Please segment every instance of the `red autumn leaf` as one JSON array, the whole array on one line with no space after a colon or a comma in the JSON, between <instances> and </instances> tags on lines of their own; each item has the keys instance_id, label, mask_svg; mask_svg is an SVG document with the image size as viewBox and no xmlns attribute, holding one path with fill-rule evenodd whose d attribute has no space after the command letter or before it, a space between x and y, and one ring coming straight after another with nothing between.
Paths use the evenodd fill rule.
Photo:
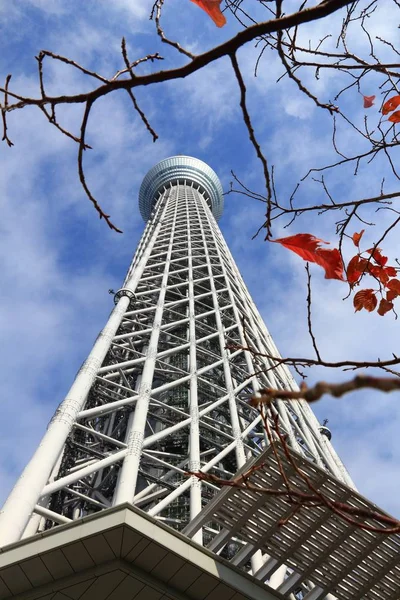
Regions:
<instances>
[{"instance_id":1,"label":"red autumn leaf","mask_svg":"<svg viewBox=\"0 0 400 600\"><path fill-rule=\"evenodd\" d=\"M389 266L384 268L385 273L390 277L396 277L397 275L397 271L395 267Z\"/></svg>"},{"instance_id":2,"label":"red autumn leaf","mask_svg":"<svg viewBox=\"0 0 400 600\"><path fill-rule=\"evenodd\" d=\"M296 253L304 259L310 262L314 262L315 253L320 245L321 244L330 244L310 234L300 234L302 233L278 239L272 241L280 244Z\"/></svg>"},{"instance_id":3,"label":"red autumn leaf","mask_svg":"<svg viewBox=\"0 0 400 600\"><path fill-rule=\"evenodd\" d=\"M367 271L373 276L377 279L385 286L386 286L390 278L390 277L394 277L398 274L395 268L390 266L385 267L378 265L374 265L370 263L367 263ZM387 258L380 256L380 260Z\"/></svg>"},{"instance_id":4,"label":"red autumn leaf","mask_svg":"<svg viewBox=\"0 0 400 600\"><path fill-rule=\"evenodd\" d=\"M391 279L387 284L386 286L387 288L388 289L395 292L399 295L400 295L400 280L396 279Z\"/></svg>"},{"instance_id":5,"label":"red autumn leaf","mask_svg":"<svg viewBox=\"0 0 400 600\"><path fill-rule=\"evenodd\" d=\"M350 285L355 284L359 279L365 270L367 266L367 260L363 258L356 254L350 261L347 267L347 280Z\"/></svg>"},{"instance_id":6,"label":"red autumn leaf","mask_svg":"<svg viewBox=\"0 0 400 600\"><path fill-rule=\"evenodd\" d=\"M393 304L391 301L385 300L383 297L381 300L377 311L379 315L383 316L389 311L393 309Z\"/></svg>"},{"instance_id":7,"label":"red autumn leaf","mask_svg":"<svg viewBox=\"0 0 400 600\"><path fill-rule=\"evenodd\" d=\"M353 304L355 308L355 312L359 311L364 308L369 312L374 311L377 305L377 299L374 290L370 289L364 289L356 293L353 300Z\"/></svg>"},{"instance_id":8,"label":"red autumn leaf","mask_svg":"<svg viewBox=\"0 0 400 600\"><path fill-rule=\"evenodd\" d=\"M372 248L366 251L371 254L372 257L379 266L383 267L386 265L388 258L382 255L381 252L380 248Z\"/></svg>"},{"instance_id":9,"label":"red autumn leaf","mask_svg":"<svg viewBox=\"0 0 400 600\"><path fill-rule=\"evenodd\" d=\"M352 237L353 242L356 247L359 247L359 243L362 237L365 230L361 230L361 232L359 233L354 233Z\"/></svg>"},{"instance_id":10,"label":"red autumn leaf","mask_svg":"<svg viewBox=\"0 0 400 600\"><path fill-rule=\"evenodd\" d=\"M369 108L373 106L374 105L375 95L370 95L372 96L363 96L364 102L363 104L364 108Z\"/></svg>"},{"instance_id":11,"label":"red autumn leaf","mask_svg":"<svg viewBox=\"0 0 400 600\"><path fill-rule=\"evenodd\" d=\"M400 121L400 110L393 112L388 119L389 121L395 123L399 123Z\"/></svg>"},{"instance_id":12,"label":"red autumn leaf","mask_svg":"<svg viewBox=\"0 0 400 600\"><path fill-rule=\"evenodd\" d=\"M343 263L338 249L323 249L319 247L321 243L329 244L321 240L310 234L297 234L289 237L273 240L272 241L278 243L297 254L306 261L315 263L324 268L325 272L325 278L332 279L344 280L343 273Z\"/></svg>"},{"instance_id":13,"label":"red autumn leaf","mask_svg":"<svg viewBox=\"0 0 400 600\"><path fill-rule=\"evenodd\" d=\"M368 272L377 279L385 286L389 280L389 276L386 272L386 270L382 267L377 265L373 265L369 263L367 267Z\"/></svg>"},{"instance_id":14,"label":"red autumn leaf","mask_svg":"<svg viewBox=\"0 0 400 600\"><path fill-rule=\"evenodd\" d=\"M398 297L399 294L395 291L393 290L389 290L386 295L386 299L389 301L391 301L397 297Z\"/></svg>"},{"instance_id":15,"label":"red autumn leaf","mask_svg":"<svg viewBox=\"0 0 400 600\"><path fill-rule=\"evenodd\" d=\"M218 27L223 27L226 23L226 19L220 9L220 5L222 0L190 0L197 5L209 15Z\"/></svg>"},{"instance_id":16,"label":"red autumn leaf","mask_svg":"<svg viewBox=\"0 0 400 600\"><path fill-rule=\"evenodd\" d=\"M342 259L340 253L338 249L334 248L335 249L321 249L317 250L316 254L316 258L315 262L320 266L324 268L325 272L325 279L335 279L345 281L343 273L343 264Z\"/></svg>"},{"instance_id":17,"label":"red autumn leaf","mask_svg":"<svg viewBox=\"0 0 400 600\"><path fill-rule=\"evenodd\" d=\"M396 95L388 100L383 104L382 110L382 114L385 115L394 110L400 105L400 95Z\"/></svg>"}]
</instances>

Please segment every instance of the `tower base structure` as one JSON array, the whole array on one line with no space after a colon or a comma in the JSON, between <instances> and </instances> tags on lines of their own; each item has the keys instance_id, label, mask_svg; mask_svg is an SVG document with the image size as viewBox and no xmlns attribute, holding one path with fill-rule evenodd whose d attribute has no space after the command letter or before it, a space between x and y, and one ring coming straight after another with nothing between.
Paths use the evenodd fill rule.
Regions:
<instances>
[{"instance_id":1,"label":"tower base structure","mask_svg":"<svg viewBox=\"0 0 400 600\"><path fill-rule=\"evenodd\" d=\"M298 491L305 491L304 477L324 497L366 511L360 527L340 517L325 505L294 507L284 496L255 492L253 486L276 491L285 489L278 462L284 460L283 451L277 447L275 452L269 447L243 467L243 472L255 467L247 480L253 489L223 487L181 533L128 502L56 527L4 547L0 551L0 600L174 600L400 600L400 534L391 535L372 530L378 527L382 530L382 521L367 515L386 515L373 504L300 455L291 454L299 469L291 477L291 483ZM203 528L209 541L205 548L195 541L198 528Z\"/></svg>"},{"instance_id":2,"label":"tower base structure","mask_svg":"<svg viewBox=\"0 0 400 600\"><path fill-rule=\"evenodd\" d=\"M283 600L283 596L171 528L161 524L152 517L129 504L124 504L50 530L5 547L0 555L0 599L31 600Z\"/></svg>"}]
</instances>

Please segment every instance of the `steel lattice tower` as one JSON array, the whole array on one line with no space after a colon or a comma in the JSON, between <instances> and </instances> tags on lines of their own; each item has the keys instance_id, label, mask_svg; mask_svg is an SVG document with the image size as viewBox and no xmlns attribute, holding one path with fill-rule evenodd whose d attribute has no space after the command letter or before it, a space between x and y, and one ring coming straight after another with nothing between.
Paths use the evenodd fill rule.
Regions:
<instances>
[{"instance_id":1,"label":"steel lattice tower","mask_svg":"<svg viewBox=\"0 0 400 600\"><path fill-rule=\"evenodd\" d=\"M202 161L187 156L176 156L162 161L150 170L142 184L139 197L140 211L147 224L122 287L115 295L115 308L78 373L66 398L55 412L42 441L5 504L0 517L0 544L4 545L52 527L125 502L132 503L175 529L182 530L202 509L215 492L216 487L185 476L185 471L211 471L230 478L249 458L257 455L266 444L258 412L248 406L248 397L264 386L298 389L288 369L281 365L273 369L265 357L256 358L241 349L229 350L227 346L250 344L260 352L277 356L278 352L249 294L216 222L223 210L222 187L214 171ZM352 482L308 404L277 401L274 406L286 431L290 447L352 488ZM242 315L246 317L246 340L242 326ZM203 535L200 531L194 539L201 543Z\"/></svg>"}]
</instances>

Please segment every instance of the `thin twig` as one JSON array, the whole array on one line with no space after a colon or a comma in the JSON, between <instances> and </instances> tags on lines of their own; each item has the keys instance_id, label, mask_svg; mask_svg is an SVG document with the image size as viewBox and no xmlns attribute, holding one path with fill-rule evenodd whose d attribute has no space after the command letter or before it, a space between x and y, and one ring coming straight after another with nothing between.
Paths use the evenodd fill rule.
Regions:
<instances>
[{"instance_id":1,"label":"thin twig","mask_svg":"<svg viewBox=\"0 0 400 600\"><path fill-rule=\"evenodd\" d=\"M121 234L122 230L118 229L111 221L109 217L102 209L90 191L87 185L83 168L83 152L87 146L85 144L85 135L90 112L93 102L88 101L86 105L81 127L81 132L78 155L78 166L79 178L83 188L85 191L89 199L98 213L100 219L104 218L109 228Z\"/></svg>"},{"instance_id":2,"label":"thin twig","mask_svg":"<svg viewBox=\"0 0 400 600\"><path fill-rule=\"evenodd\" d=\"M248 131L250 140L263 167L263 171L266 185L267 194L266 198L267 208L265 227L267 231L267 238L272 237L271 226L271 200L273 199L272 194L270 174L267 161L256 138L254 130L246 103L246 88L235 53L230 56L235 74L239 85L241 97L240 102L244 121Z\"/></svg>"},{"instance_id":3,"label":"thin twig","mask_svg":"<svg viewBox=\"0 0 400 600\"><path fill-rule=\"evenodd\" d=\"M312 342L315 351L317 356L318 360L321 361L321 357L318 349L315 337L312 330L311 309L311 276L309 268L309 264L307 261L306 265L307 279L307 287L308 291L307 298L307 309L308 329Z\"/></svg>"},{"instance_id":4,"label":"thin twig","mask_svg":"<svg viewBox=\"0 0 400 600\"><path fill-rule=\"evenodd\" d=\"M132 90L128 89L127 92L132 101L133 104L136 111L139 115L143 122L145 126L152 136L154 143L158 139L158 135L151 126L144 112L140 108L134 95L133 94ZM126 70L130 73L132 80L136 77L135 73L133 71L133 67L134 63L130 63L128 58L127 53L125 38L123 36L121 44L122 55L126 66Z\"/></svg>"},{"instance_id":5,"label":"thin twig","mask_svg":"<svg viewBox=\"0 0 400 600\"><path fill-rule=\"evenodd\" d=\"M10 148L14 145L8 136L7 131L8 128L7 125L6 115L8 107L8 97L9 93L8 90L8 86L12 76L11 74L8 74L6 78L4 90L4 105L0 105L1 106L1 110L3 126L3 134L2 141L6 141L7 144Z\"/></svg>"}]
</instances>

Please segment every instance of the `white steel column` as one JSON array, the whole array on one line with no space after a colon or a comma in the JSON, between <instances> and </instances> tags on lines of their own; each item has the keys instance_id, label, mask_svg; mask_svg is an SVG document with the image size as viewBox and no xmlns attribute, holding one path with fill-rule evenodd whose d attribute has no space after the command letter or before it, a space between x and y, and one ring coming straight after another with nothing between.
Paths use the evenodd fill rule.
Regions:
<instances>
[{"instance_id":1,"label":"white steel column","mask_svg":"<svg viewBox=\"0 0 400 600\"><path fill-rule=\"evenodd\" d=\"M107 323L98 336L89 355L80 368L66 397L57 409L49 424L46 432L33 456L21 475L0 512L0 544L5 545L20 539L47 482L80 410L83 408L87 396L98 370L103 362L113 338L129 305L129 297L122 296L113 310ZM151 242L145 254L127 283L126 288L133 293L145 266L148 254L151 250ZM161 226L158 222L156 230Z\"/></svg>"},{"instance_id":2,"label":"white steel column","mask_svg":"<svg viewBox=\"0 0 400 600\"><path fill-rule=\"evenodd\" d=\"M190 345L189 350L189 363L188 367L190 374L189 406L190 416L189 461L189 470L193 472L197 472L201 469L200 456L200 439L199 418L197 378L196 341L195 305L194 296L193 271L190 211L188 210L195 207L191 197L189 201L186 185L183 193L185 193L186 215L188 230L188 235L187 239L188 247L188 296L189 300L188 307L189 325L188 336ZM190 490L190 519L192 519L200 512L202 507L201 490L201 481L192 475ZM202 544L202 530L200 529L194 538L196 542Z\"/></svg>"},{"instance_id":3,"label":"white steel column","mask_svg":"<svg viewBox=\"0 0 400 600\"><path fill-rule=\"evenodd\" d=\"M154 317L152 332L146 354L146 360L144 364L135 410L129 419L126 438L127 450L123 462L114 498L114 505L132 501L135 491L139 465L142 449L148 409L152 388L156 356L162 316L164 308L164 300L168 277L175 231L175 219L170 234L169 250L166 257L160 293ZM168 207L168 201L165 207L164 214ZM178 204L175 208L175 216Z\"/></svg>"},{"instance_id":4,"label":"white steel column","mask_svg":"<svg viewBox=\"0 0 400 600\"><path fill-rule=\"evenodd\" d=\"M238 415L238 409L235 396L233 391L234 387L230 368L228 352L226 348L226 344L225 331L222 322L219 310L217 294L215 287L210 259L207 246L205 244L205 249L208 273L209 275L218 334L220 351L223 358L223 364L226 387L227 390L232 430L232 433L236 441L236 447L235 449L238 468L242 467L246 460L243 445L243 441L241 438L241 430ZM201 230L205 241L204 227L201 221L201 216L199 211L199 207L197 207ZM216 243L216 247L218 254L227 283L226 272L224 269L222 260ZM209 212L204 205L203 209L205 213ZM205 216L208 217L207 213Z\"/></svg>"},{"instance_id":5,"label":"white steel column","mask_svg":"<svg viewBox=\"0 0 400 600\"><path fill-rule=\"evenodd\" d=\"M48 427L47 431L35 453L25 469L7 500L0 514L0 544L5 545L18 540L21 536L61 451L78 413L81 409L94 378L105 357L111 341L129 304L129 298L122 297L113 311L107 324L98 337L91 352L79 371L73 384L66 398L57 410Z\"/></svg>"}]
</instances>

